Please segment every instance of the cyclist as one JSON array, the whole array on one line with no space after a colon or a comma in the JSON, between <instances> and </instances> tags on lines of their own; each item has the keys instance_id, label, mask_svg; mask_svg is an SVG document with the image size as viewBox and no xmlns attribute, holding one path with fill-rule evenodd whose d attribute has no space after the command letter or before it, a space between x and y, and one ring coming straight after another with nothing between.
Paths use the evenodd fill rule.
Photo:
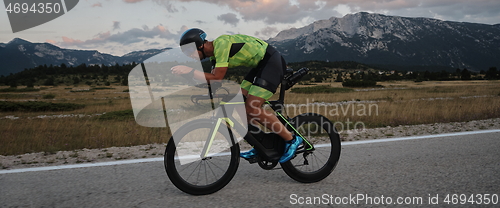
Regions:
<instances>
[{"instance_id":1,"label":"cyclist","mask_svg":"<svg viewBox=\"0 0 500 208\"><path fill-rule=\"evenodd\" d=\"M278 119L276 116L262 108L263 103L270 98L276 91L283 78L283 75L286 69L286 63L280 53L267 43L257 38L241 34L233 35L222 35L212 41L206 41L207 34L201 29L194 28L185 31L181 36L180 41L181 46L194 42L196 46L197 51L182 50L188 55L197 52L198 57L202 60L209 57L214 65L211 73L205 73L186 66L178 66L172 67L172 73L177 75L188 74L199 80L222 80L227 72L228 68L239 66L244 66L252 68L245 77L241 84L242 94L246 97L245 104L247 119L252 123L255 121L263 125L280 136L285 140L285 148L284 153L278 162L283 163L289 161L294 155L298 147L303 141L301 137L292 135ZM250 159L258 156L255 149L240 154L240 156L246 159Z\"/></svg>"}]
</instances>

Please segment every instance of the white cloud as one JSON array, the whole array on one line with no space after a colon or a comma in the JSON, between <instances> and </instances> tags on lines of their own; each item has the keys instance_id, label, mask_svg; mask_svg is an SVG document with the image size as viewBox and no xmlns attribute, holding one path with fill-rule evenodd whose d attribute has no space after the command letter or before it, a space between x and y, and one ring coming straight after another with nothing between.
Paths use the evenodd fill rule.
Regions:
<instances>
[{"instance_id":1,"label":"white cloud","mask_svg":"<svg viewBox=\"0 0 500 208\"><path fill-rule=\"evenodd\" d=\"M232 13L227 13L225 14L220 15L216 18L221 21L222 21L226 24L228 24L232 25L236 27L238 22L241 20L239 19L238 19L236 14Z\"/></svg>"},{"instance_id":2,"label":"white cloud","mask_svg":"<svg viewBox=\"0 0 500 208\"><path fill-rule=\"evenodd\" d=\"M118 21L113 21L113 30L120 29L120 22Z\"/></svg>"},{"instance_id":3,"label":"white cloud","mask_svg":"<svg viewBox=\"0 0 500 208\"><path fill-rule=\"evenodd\" d=\"M339 8L349 9L352 13L364 11L383 13L388 15L411 16L416 16L421 15L425 17L439 16L452 21L469 21L473 22L482 21L486 21L486 23L500 23L500 1L496 0L476 0L472 1L468 0L372 0L370 1L362 0L259 0L153 0L159 3L166 5L172 9L172 2L193 2L197 1L209 3L229 8L240 15L243 20L248 21L263 21L268 24L287 23L294 23L306 17L316 17L318 19L325 19L340 14L335 10Z\"/></svg>"},{"instance_id":4,"label":"white cloud","mask_svg":"<svg viewBox=\"0 0 500 208\"><path fill-rule=\"evenodd\" d=\"M115 33L113 34L109 31L104 33L100 33L94 36L94 38L86 40L81 40L70 38L71 37L62 36L62 42L57 42L58 45L66 47L71 46L76 46L86 48L93 46L115 42L120 44L127 45L144 41L150 39L161 38L159 39L173 40L178 37L178 34L171 33L169 30L162 25L158 25L149 30L149 26L144 25L142 29L137 28L133 28L124 32Z\"/></svg>"},{"instance_id":5,"label":"white cloud","mask_svg":"<svg viewBox=\"0 0 500 208\"><path fill-rule=\"evenodd\" d=\"M258 36L267 37L274 36L279 32L278 28L274 27L269 27L269 26L264 28L259 31L255 32L255 35Z\"/></svg>"}]
</instances>

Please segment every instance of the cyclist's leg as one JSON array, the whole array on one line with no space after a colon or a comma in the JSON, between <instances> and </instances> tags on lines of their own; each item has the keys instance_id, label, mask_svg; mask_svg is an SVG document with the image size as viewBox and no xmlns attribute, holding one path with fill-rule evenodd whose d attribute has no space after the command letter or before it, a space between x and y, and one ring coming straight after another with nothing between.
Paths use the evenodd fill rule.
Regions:
<instances>
[{"instance_id":1,"label":"cyclist's leg","mask_svg":"<svg viewBox=\"0 0 500 208\"><path fill-rule=\"evenodd\" d=\"M286 63L280 53L272 47L270 46L267 51L269 58L262 61L262 67L249 91L249 97L253 95L261 98L262 103L255 102L257 104L261 104L272 96L276 91L277 87L281 82L283 78L284 72L286 69ZM283 155L278 162L285 163L294 157L296 151L303 141L300 136L293 136L291 132L289 132L274 114L265 113L262 109L261 115L261 119L267 119L271 128L270 129L280 136L286 141ZM258 113L256 109L256 105L252 105L254 112L251 113ZM286 130L281 130L282 127ZM268 128L270 126L264 125Z\"/></svg>"},{"instance_id":2,"label":"cyclist's leg","mask_svg":"<svg viewBox=\"0 0 500 208\"><path fill-rule=\"evenodd\" d=\"M274 114L262 108L262 106L266 99L251 94L250 92L246 100L245 104L247 115L248 120L253 123L255 121L263 125L280 136L286 141L293 140L291 132L286 129L285 127Z\"/></svg>"},{"instance_id":3,"label":"cyclist's leg","mask_svg":"<svg viewBox=\"0 0 500 208\"><path fill-rule=\"evenodd\" d=\"M250 118L250 121L255 120L262 124L267 128L271 130L285 140L285 146L283 154L279 161L281 163L287 162L294 157L296 151L303 141L300 136L293 136L291 132L286 129L285 127L274 114L262 108L261 107L265 100L264 98L256 96L252 93L256 91L252 89L258 86L252 86L252 88L250 89L248 97L245 103L247 113L247 117Z\"/></svg>"},{"instance_id":4,"label":"cyclist's leg","mask_svg":"<svg viewBox=\"0 0 500 208\"><path fill-rule=\"evenodd\" d=\"M260 69L258 68L252 68L245 76L240 86L241 88L242 94L246 99L248 96L248 94L250 89L253 84L253 82L258 74ZM245 113L245 115L240 115L240 117L244 116L246 117L249 124L253 124L254 126L258 126L259 124L258 122L254 120L249 120L251 119L247 116L245 111L238 111L238 113Z\"/></svg>"},{"instance_id":5,"label":"cyclist's leg","mask_svg":"<svg viewBox=\"0 0 500 208\"><path fill-rule=\"evenodd\" d=\"M247 118L253 125L256 121L277 134L287 141L293 139L291 134L284 126L274 114L266 110L262 109L262 105L275 93L283 78L284 72L286 69L286 63L280 53L271 46L268 46L265 57L263 59L256 68L252 69L245 77L245 79L240 86L244 90L243 93L247 98L245 106L247 114Z\"/></svg>"}]
</instances>

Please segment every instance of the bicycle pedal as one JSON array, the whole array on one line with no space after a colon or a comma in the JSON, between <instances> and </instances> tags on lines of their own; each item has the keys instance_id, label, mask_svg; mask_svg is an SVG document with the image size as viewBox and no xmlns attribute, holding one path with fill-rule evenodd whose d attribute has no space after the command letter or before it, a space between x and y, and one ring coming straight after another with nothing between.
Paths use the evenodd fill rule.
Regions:
<instances>
[{"instance_id":1,"label":"bicycle pedal","mask_svg":"<svg viewBox=\"0 0 500 208\"><path fill-rule=\"evenodd\" d=\"M250 164L257 163L258 161L257 157L253 157L255 158L245 159L247 158L243 158L248 161Z\"/></svg>"}]
</instances>

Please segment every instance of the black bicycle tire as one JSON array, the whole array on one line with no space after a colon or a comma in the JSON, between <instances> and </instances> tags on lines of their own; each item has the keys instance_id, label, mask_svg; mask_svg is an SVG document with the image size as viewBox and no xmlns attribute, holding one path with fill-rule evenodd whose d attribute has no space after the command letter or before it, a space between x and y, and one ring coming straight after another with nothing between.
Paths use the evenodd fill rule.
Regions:
<instances>
[{"instance_id":1,"label":"black bicycle tire","mask_svg":"<svg viewBox=\"0 0 500 208\"><path fill-rule=\"evenodd\" d=\"M224 175L220 179L213 183L208 185L203 186L199 186L191 184L183 179L177 171L174 160L176 149L176 145L174 141L173 137L171 137L167 145L164 156L164 163L166 172L168 176L171 181L177 188L186 193L194 195L205 195L213 193L218 191L226 186L232 179L236 173L239 165L239 157L240 149L238 144L232 145L231 150L231 160L228 168ZM173 134L177 138L183 138L177 136L184 136L188 133L198 128L213 128L215 125L213 120L207 119L198 120L188 123L181 127ZM229 141L230 138L225 138ZM224 126L220 128L226 128Z\"/></svg>"},{"instance_id":2,"label":"black bicycle tire","mask_svg":"<svg viewBox=\"0 0 500 208\"><path fill-rule=\"evenodd\" d=\"M338 163L340 156L341 148L340 137L333 125L327 118L322 116L318 114L303 114L295 117L291 119L293 127L296 129L301 125L306 122L319 122L323 124L322 128L329 128L332 130L328 133L331 146L331 151L328 160L323 167L319 168L317 171L309 173L300 171L292 164L292 160L285 163L280 163L285 173L291 178L299 182L306 183L312 183L320 181L329 176L335 168ZM325 125L331 125L329 127ZM297 155L298 157L302 155Z\"/></svg>"}]
</instances>

